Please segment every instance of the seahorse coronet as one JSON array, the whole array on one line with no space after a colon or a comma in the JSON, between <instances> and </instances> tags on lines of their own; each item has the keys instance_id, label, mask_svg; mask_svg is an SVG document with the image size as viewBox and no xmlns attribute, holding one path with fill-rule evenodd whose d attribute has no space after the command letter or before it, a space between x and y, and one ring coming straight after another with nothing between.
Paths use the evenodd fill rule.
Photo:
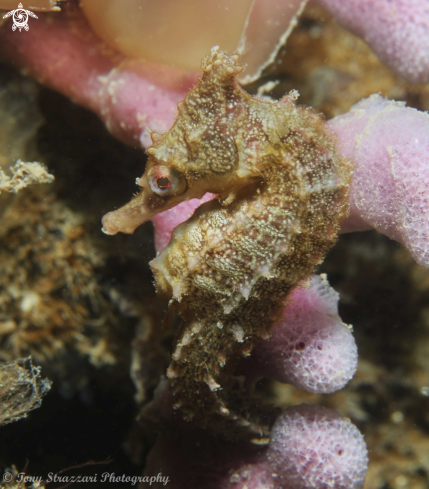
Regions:
<instances>
[{"instance_id":1,"label":"seahorse coronet","mask_svg":"<svg viewBox=\"0 0 429 489\"><path fill-rule=\"evenodd\" d=\"M255 339L266 336L294 288L304 284L336 240L341 223L348 213L348 196L352 165L337 151L335 137L325 129L323 118L314 110L296 105L297 92L293 91L277 102L250 97L236 82L235 77L242 69L237 55L229 55L216 47L202 62L203 77L179 105L179 113L171 129L164 134L154 136L146 170L139 182L142 192L121 209L105 216L103 222L106 233L132 232L139 224L185 200L202 196L207 192L218 194L219 198L201 205L190 219L175 229L169 244L151 263L158 291L173 302L183 320L176 342L176 349L167 373L178 405L186 419L192 419L198 424L239 436L244 432L253 436L266 436L268 428L249 412L244 399L244 387L234 375L234 370L241 357L249 355Z\"/></svg>"}]
</instances>

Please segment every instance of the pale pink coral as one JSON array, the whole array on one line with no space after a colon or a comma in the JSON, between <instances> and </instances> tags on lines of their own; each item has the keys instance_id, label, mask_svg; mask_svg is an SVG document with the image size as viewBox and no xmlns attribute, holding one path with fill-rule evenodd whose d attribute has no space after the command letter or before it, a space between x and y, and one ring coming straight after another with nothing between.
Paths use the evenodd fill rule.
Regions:
<instances>
[{"instance_id":1,"label":"pale pink coral","mask_svg":"<svg viewBox=\"0 0 429 489\"><path fill-rule=\"evenodd\" d=\"M155 226L155 248L158 253L167 245L170 240L173 229L183 222L189 219L192 215L195 209L199 207L203 203L213 199L215 195L208 192L201 200L197 199L192 199L188 201L185 201L174 207L156 215L152 220Z\"/></svg>"},{"instance_id":2,"label":"pale pink coral","mask_svg":"<svg viewBox=\"0 0 429 489\"><path fill-rule=\"evenodd\" d=\"M323 7L327 9L346 27L367 41L379 57L391 68L406 79L415 83L425 83L429 81L429 15L429 1L423 0L317 0Z\"/></svg>"},{"instance_id":3,"label":"pale pink coral","mask_svg":"<svg viewBox=\"0 0 429 489\"><path fill-rule=\"evenodd\" d=\"M344 231L350 231L373 228L406 246L419 264L429 267L429 115L412 108L406 108L404 103L388 101L376 94L354 106L349 113L338 117L329 122L330 127L337 133L340 139L342 152L356 163L351 190L351 215L343 227Z\"/></svg>"},{"instance_id":4,"label":"pale pink coral","mask_svg":"<svg viewBox=\"0 0 429 489\"><path fill-rule=\"evenodd\" d=\"M324 277L312 276L309 289L296 288L290 299L291 304L285 308L283 319L272 326L270 339L258 343L251 358L252 368L262 376L273 378L284 383L290 383L309 392L318 393L331 393L344 387L355 374L357 366L357 348L351 330L343 324L338 314L338 305L339 295L329 285Z\"/></svg>"},{"instance_id":5,"label":"pale pink coral","mask_svg":"<svg viewBox=\"0 0 429 489\"><path fill-rule=\"evenodd\" d=\"M79 11L66 12L59 14L39 14L39 19L24 36L15 36L10 28L0 28L0 56L19 68L24 67L26 71L40 82L62 93L76 102L95 112L104 122L114 135L131 144L149 146L151 142L147 128L154 130L163 131L169 128L177 112L176 105L196 82L197 74L187 71L154 63L127 59L104 44L94 33Z\"/></svg>"},{"instance_id":6,"label":"pale pink coral","mask_svg":"<svg viewBox=\"0 0 429 489\"><path fill-rule=\"evenodd\" d=\"M368 461L367 452L363 437L351 422L330 409L315 405L301 405L285 410L277 420L273 429L268 447L256 447L249 444L234 444L216 440L199 431L175 429L160 435L148 459L146 476L155 476L162 471L164 477L169 477L169 488L174 489L353 489L362 489Z\"/></svg>"},{"instance_id":7,"label":"pale pink coral","mask_svg":"<svg viewBox=\"0 0 429 489\"><path fill-rule=\"evenodd\" d=\"M268 453L268 459L277 476L277 487L292 489L326 489L330 488L341 489L362 489L368 463L367 450L362 436L354 425L334 411L316 405L301 405L287 410L278 418L273 428Z\"/></svg>"}]
</instances>

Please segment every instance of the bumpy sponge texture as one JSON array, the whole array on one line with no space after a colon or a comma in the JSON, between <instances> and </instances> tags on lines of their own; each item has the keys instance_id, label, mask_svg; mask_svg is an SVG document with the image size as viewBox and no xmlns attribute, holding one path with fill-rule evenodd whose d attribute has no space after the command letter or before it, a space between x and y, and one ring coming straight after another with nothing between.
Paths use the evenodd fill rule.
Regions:
<instances>
[{"instance_id":1,"label":"bumpy sponge texture","mask_svg":"<svg viewBox=\"0 0 429 489\"><path fill-rule=\"evenodd\" d=\"M338 315L338 303L339 295L329 285L324 275L320 276L314 275L311 280L309 289L297 288L291 298L291 303L284 311L283 318L272 327L270 339L259 343L255 348L254 359L258 362L259 374L273 378L281 382L287 382L310 392L319 393L330 393L343 388L353 376L357 367L357 347L350 328L346 327Z\"/></svg>"},{"instance_id":2,"label":"bumpy sponge texture","mask_svg":"<svg viewBox=\"0 0 429 489\"><path fill-rule=\"evenodd\" d=\"M357 34L370 44L379 57L392 69L409 81L416 83L425 83L429 81L429 52L427 48L429 41L429 2L422 0L319 0L323 7L328 9L343 25Z\"/></svg>"},{"instance_id":3,"label":"bumpy sponge texture","mask_svg":"<svg viewBox=\"0 0 429 489\"><path fill-rule=\"evenodd\" d=\"M286 410L277 420L273 428L268 453L271 468L275 471L278 481L278 487L292 489L361 489L363 485L368 463L367 450L362 436L354 425L346 418L327 408L314 405L301 405Z\"/></svg>"},{"instance_id":4,"label":"bumpy sponge texture","mask_svg":"<svg viewBox=\"0 0 429 489\"><path fill-rule=\"evenodd\" d=\"M428 267L429 263L429 114L405 107L405 103L388 101L377 95L373 95L355 105L348 114L334 118L329 124L340 137L342 153L357 163L351 186L351 213L356 215L370 226L405 245L419 264Z\"/></svg>"}]
</instances>

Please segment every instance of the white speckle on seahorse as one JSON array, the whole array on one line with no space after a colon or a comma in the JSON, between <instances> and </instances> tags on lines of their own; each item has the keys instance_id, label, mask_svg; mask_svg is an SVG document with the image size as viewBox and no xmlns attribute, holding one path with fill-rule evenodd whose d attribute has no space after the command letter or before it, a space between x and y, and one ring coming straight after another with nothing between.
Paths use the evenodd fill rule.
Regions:
<instances>
[{"instance_id":1,"label":"white speckle on seahorse","mask_svg":"<svg viewBox=\"0 0 429 489\"><path fill-rule=\"evenodd\" d=\"M235 324L232 328L233 333L236 341L240 343L242 343L244 340L244 334L243 330L240 326L236 325Z\"/></svg>"}]
</instances>

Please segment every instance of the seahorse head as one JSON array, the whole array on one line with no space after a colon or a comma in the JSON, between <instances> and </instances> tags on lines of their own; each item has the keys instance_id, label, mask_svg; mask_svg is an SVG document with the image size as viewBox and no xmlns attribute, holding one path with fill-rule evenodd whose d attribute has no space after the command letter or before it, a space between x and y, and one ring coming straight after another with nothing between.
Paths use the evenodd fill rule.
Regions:
<instances>
[{"instance_id":1,"label":"seahorse head","mask_svg":"<svg viewBox=\"0 0 429 489\"><path fill-rule=\"evenodd\" d=\"M245 123L249 118L249 104L253 99L237 85L234 77L242 71L237 54L229 56L216 46L202 62L203 76L199 83L178 105L178 115L171 129L163 134L151 133L153 145L147 152L149 157L147 166L143 176L136 181L142 191L129 203L118 210L106 214L103 219L103 231L107 234L114 234L118 232L131 233L141 224L160 212L173 207L183 201L202 197L207 192L218 194L221 199L231 201L236 193L260 175L251 163L242 144L243 136L242 132L246 131Z\"/></svg>"}]
</instances>

